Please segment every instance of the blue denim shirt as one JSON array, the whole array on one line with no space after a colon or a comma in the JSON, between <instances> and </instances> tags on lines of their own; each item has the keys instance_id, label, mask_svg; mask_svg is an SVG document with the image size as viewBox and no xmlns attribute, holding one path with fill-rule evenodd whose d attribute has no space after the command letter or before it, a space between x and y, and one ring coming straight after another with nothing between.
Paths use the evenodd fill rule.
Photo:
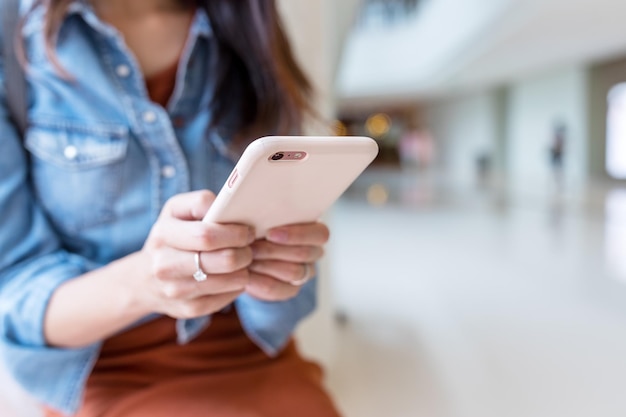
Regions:
<instances>
[{"instance_id":1,"label":"blue denim shirt","mask_svg":"<svg viewBox=\"0 0 626 417\"><path fill-rule=\"evenodd\" d=\"M165 109L150 101L137 63L118 32L98 19L86 1L75 1L59 33L58 56L62 65L74 78L70 81L62 78L46 57L42 29L43 10L37 10L26 19L23 34L29 64L29 130L22 141L8 120L2 63L0 59L0 354L16 381L43 403L68 414L75 412L80 405L85 382L99 353L100 344L77 349L61 349L47 346L43 334L43 319L50 296L60 284L140 249L166 200L179 193L202 189L219 190L237 159L228 152L228 140L209 128L211 117L209 106L213 90L213 66L218 58L208 16L201 10L197 11L182 55L173 96ZM243 326L250 338L269 355L275 355L288 340L298 321L314 309L316 283L310 282L294 299L275 303L263 302L246 295L240 296L235 303ZM177 322L179 343L187 343L209 323L209 317Z\"/></svg>"}]
</instances>

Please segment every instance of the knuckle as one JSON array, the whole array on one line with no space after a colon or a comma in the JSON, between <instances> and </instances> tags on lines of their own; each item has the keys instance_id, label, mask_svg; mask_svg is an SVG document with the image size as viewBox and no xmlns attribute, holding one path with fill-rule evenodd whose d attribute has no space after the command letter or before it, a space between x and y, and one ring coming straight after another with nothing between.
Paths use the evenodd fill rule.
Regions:
<instances>
[{"instance_id":1,"label":"knuckle","mask_svg":"<svg viewBox=\"0 0 626 417\"><path fill-rule=\"evenodd\" d=\"M222 262L226 270L230 271L234 271L239 269L239 256L238 252L234 249L226 249L221 252Z\"/></svg>"},{"instance_id":2,"label":"knuckle","mask_svg":"<svg viewBox=\"0 0 626 417\"><path fill-rule=\"evenodd\" d=\"M183 200L184 198L184 194L177 194L167 199L162 208L161 212L162 216L163 214L170 215L172 208L178 204L179 200Z\"/></svg>"},{"instance_id":3,"label":"knuckle","mask_svg":"<svg viewBox=\"0 0 626 417\"><path fill-rule=\"evenodd\" d=\"M161 286L161 291L165 298L170 299L177 299L181 297L182 295L182 290L179 286L174 283L166 283Z\"/></svg>"},{"instance_id":4,"label":"knuckle","mask_svg":"<svg viewBox=\"0 0 626 417\"><path fill-rule=\"evenodd\" d=\"M275 296L277 292L279 287L279 283L277 280L273 279L268 279L263 282L263 283L260 288L262 293L269 297L271 297Z\"/></svg>"},{"instance_id":5,"label":"knuckle","mask_svg":"<svg viewBox=\"0 0 626 417\"><path fill-rule=\"evenodd\" d=\"M210 206L214 200L215 196L215 194L208 190L202 190L197 192L196 197L196 202L195 202L197 206L205 208Z\"/></svg>"},{"instance_id":6,"label":"knuckle","mask_svg":"<svg viewBox=\"0 0 626 417\"><path fill-rule=\"evenodd\" d=\"M165 246L166 239L162 222L158 221L159 222L155 223L150 234L149 239L150 243L153 248L161 248Z\"/></svg>"},{"instance_id":7,"label":"knuckle","mask_svg":"<svg viewBox=\"0 0 626 417\"><path fill-rule=\"evenodd\" d=\"M248 244L249 234L249 228L245 226L235 226L234 234L236 241L237 246L244 246Z\"/></svg>"},{"instance_id":8,"label":"knuckle","mask_svg":"<svg viewBox=\"0 0 626 417\"><path fill-rule=\"evenodd\" d=\"M199 223L200 230L198 232L198 237L202 242L205 248L209 249L213 247L216 239L216 233L214 229L210 225L203 223Z\"/></svg>"},{"instance_id":9,"label":"knuckle","mask_svg":"<svg viewBox=\"0 0 626 417\"><path fill-rule=\"evenodd\" d=\"M253 256L251 248L229 248L219 251L220 260L219 262L224 273L234 272L246 267L253 261Z\"/></svg>"},{"instance_id":10,"label":"knuckle","mask_svg":"<svg viewBox=\"0 0 626 417\"><path fill-rule=\"evenodd\" d=\"M166 257L158 255L153 257L152 264L152 271L155 278L161 281L167 280L170 276L172 271L172 267L170 263L166 259Z\"/></svg>"},{"instance_id":11,"label":"knuckle","mask_svg":"<svg viewBox=\"0 0 626 417\"><path fill-rule=\"evenodd\" d=\"M176 195L172 197L171 197L165 201L161 210L161 214L168 213L169 213L170 210L172 206L179 197L180 196Z\"/></svg>"},{"instance_id":12,"label":"knuckle","mask_svg":"<svg viewBox=\"0 0 626 417\"><path fill-rule=\"evenodd\" d=\"M183 304L180 308L182 318L189 319L198 317L203 315L203 305L197 302L189 302Z\"/></svg>"},{"instance_id":13,"label":"knuckle","mask_svg":"<svg viewBox=\"0 0 626 417\"><path fill-rule=\"evenodd\" d=\"M259 294L265 299L267 299L271 297L272 292L269 284L265 283L261 284L259 284L256 289L258 293Z\"/></svg>"}]
</instances>

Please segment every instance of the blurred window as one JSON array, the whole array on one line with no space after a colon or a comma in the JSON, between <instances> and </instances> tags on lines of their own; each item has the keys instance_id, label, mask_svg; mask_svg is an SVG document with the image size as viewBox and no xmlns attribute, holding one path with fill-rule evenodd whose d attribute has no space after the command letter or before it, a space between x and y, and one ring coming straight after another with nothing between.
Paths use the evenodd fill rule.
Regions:
<instances>
[{"instance_id":1,"label":"blurred window","mask_svg":"<svg viewBox=\"0 0 626 417\"><path fill-rule=\"evenodd\" d=\"M606 170L611 177L618 179L626 179L626 83L621 83L613 87L608 94L607 136L606 141Z\"/></svg>"},{"instance_id":2,"label":"blurred window","mask_svg":"<svg viewBox=\"0 0 626 417\"><path fill-rule=\"evenodd\" d=\"M605 254L608 269L612 276L617 279L626 282L626 257L624 257L624 249L626 246L626 190L620 189L614 189L607 194L605 204Z\"/></svg>"}]
</instances>

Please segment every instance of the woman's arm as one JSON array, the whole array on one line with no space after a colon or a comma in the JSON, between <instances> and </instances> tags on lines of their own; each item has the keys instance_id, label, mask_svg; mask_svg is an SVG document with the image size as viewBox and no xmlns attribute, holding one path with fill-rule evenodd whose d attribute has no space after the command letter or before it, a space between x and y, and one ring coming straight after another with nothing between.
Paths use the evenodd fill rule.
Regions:
<instances>
[{"instance_id":1,"label":"woman's arm","mask_svg":"<svg viewBox=\"0 0 626 417\"><path fill-rule=\"evenodd\" d=\"M47 308L44 324L45 337L48 344L60 347L82 347L98 342L119 331L141 318L152 313L161 313L176 318L194 318L215 312L229 304L243 292L249 281L247 266L253 261L250 246L255 236L248 226L207 224L200 221L214 199L214 195L206 190L178 195L168 201L153 228L142 250L96 270L66 282L55 291ZM196 282L193 277L195 270L194 254L201 251L201 265L207 276L206 281Z\"/></svg>"},{"instance_id":2,"label":"woman's arm","mask_svg":"<svg viewBox=\"0 0 626 417\"><path fill-rule=\"evenodd\" d=\"M200 221L214 199L213 194L205 191L183 194L172 198L165 206L147 241L143 250L65 283L54 292L47 310L44 327L47 343L61 347L82 347L103 340L150 313L161 313L177 318L192 318L212 313L231 303L244 291L257 298L267 301L281 301L297 296L301 284L314 275L313 263L323 255L322 247L328 239L329 231L322 223L281 227L270 231L268 240L258 241L250 248L255 233L246 226L207 224ZM208 276L206 281L199 283L191 277L195 271L194 253L201 252L201 265Z\"/></svg>"},{"instance_id":3,"label":"woman's arm","mask_svg":"<svg viewBox=\"0 0 626 417\"><path fill-rule=\"evenodd\" d=\"M136 292L131 283L135 280L130 279L146 273L141 264L146 261L142 253L135 253L101 268L65 282L53 293L47 308L44 323L44 331L47 344L60 347L80 347L93 344L108 337L150 313L137 297Z\"/></svg>"}]
</instances>

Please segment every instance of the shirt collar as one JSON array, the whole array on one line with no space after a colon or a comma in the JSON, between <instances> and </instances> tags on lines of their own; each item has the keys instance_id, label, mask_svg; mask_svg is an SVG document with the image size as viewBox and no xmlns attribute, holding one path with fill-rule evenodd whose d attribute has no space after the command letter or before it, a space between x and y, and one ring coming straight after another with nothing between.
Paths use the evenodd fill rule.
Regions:
<instances>
[{"instance_id":1,"label":"shirt collar","mask_svg":"<svg viewBox=\"0 0 626 417\"><path fill-rule=\"evenodd\" d=\"M80 15L93 29L110 36L118 33L112 26L102 21L96 14L88 0L74 0L68 7L67 16L75 15ZM190 33L196 37L212 38L213 32L209 17L203 7L197 7L190 29Z\"/></svg>"},{"instance_id":2,"label":"shirt collar","mask_svg":"<svg viewBox=\"0 0 626 417\"><path fill-rule=\"evenodd\" d=\"M196 11L191 27L191 33L199 37L209 38L213 37L214 33L209 17L204 8L199 7Z\"/></svg>"}]
</instances>

